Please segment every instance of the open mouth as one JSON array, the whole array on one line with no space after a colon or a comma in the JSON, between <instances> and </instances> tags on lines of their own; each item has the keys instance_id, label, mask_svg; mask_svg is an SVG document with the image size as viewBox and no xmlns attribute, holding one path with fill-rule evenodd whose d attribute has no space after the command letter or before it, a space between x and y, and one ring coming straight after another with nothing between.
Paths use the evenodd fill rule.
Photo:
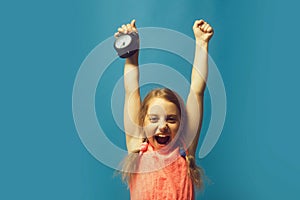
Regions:
<instances>
[{"instance_id":1,"label":"open mouth","mask_svg":"<svg viewBox=\"0 0 300 200\"><path fill-rule=\"evenodd\" d=\"M157 142L158 143L162 145L164 145L168 144L171 138L170 136L166 135L158 135L154 136L154 137Z\"/></svg>"}]
</instances>

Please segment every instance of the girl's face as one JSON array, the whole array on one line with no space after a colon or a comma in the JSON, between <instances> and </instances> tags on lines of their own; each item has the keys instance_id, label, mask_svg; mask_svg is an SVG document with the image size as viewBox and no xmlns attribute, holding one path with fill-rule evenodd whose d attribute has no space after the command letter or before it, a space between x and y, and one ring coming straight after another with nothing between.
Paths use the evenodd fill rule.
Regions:
<instances>
[{"instance_id":1,"label":"girl's face","mask_svg":"<svg viewBox=\"0 0 300 200\"><path fill-rule=\"evenodd\" d=\"M154 150L158 150L170 143L175 137L180 126L180 113L176 105L171 102L161 98L155 98L149 103L147 114L144 121L144 128L146 136L148 139L150 144L153 146Z\"/></svg>"}]
</instances>

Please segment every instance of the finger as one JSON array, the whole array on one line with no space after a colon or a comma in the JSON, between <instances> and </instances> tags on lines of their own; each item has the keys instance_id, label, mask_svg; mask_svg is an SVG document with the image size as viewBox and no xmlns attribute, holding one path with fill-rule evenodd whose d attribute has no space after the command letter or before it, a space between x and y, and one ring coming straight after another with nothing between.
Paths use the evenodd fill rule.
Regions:
<instances>
[{"instance_id":1,"label":"finger","mask_svg":"<svg viewBox=\"0 0 300 200\"><path fill-rule=\"evenodd\" d=\"M117 33L114 33L114 37L116 38L119 37L120 33L119 32L115 32Z\"/></svg>"},{"instance_id":2,"label":"finger","mask_svg":"<svg viewBox=\"0 0 300 200\"><path fill-rule=\"evenodd\" d=\"M201 26L204 22L204 20L200 19L202 20L197 20L194 22L193 29L198 28L200 27L198 26Z\"/></svg>"},{"instance_id":3,"label":"finger","mask_svg":"<svg viewBox=\"0 0 300 200\"><path fill-rule=\"evenodd\" d=\"M135 25L136 21L137 20L133 19L130 24L132 26L130 27L136 28L136 23Z\"/></svg>"},{"instance_id":4,"label":"finger","mask_svg":"<svg viewBox=\"0 0 300 200\"><path fill-rule=\"evenodd\" d=\"M210 25L207 31L209 33L213 32L213 29Z\"/></svg>"},{"instance_id":5,"label":"finger","mask_svg":"<svg viewBox=\"0 0 300 200\"><path fill-rule=\"evenodd\" d=\"M132 31L136 32L137 34L138 31L136 27L136 21L134 18L131 22Z\"/></svg>"},{"instance_id":6,"label":"finger","mask_svg":"<svg viewBox=\"0 0 300 200\"><path fill-rule=\"evenodd\" d=\"M132 32L132 28L131 24L127 24L126 27L128 32Z\"/></svg>"},{"instance_id":7,"label":"finger","mask_svg":"<svg viewBox=\"0 0 300 200\"><path fill-rule=\"evenodd\" d=\"M127 26L123 24L122 27L124 35L125 34L127 33Z\"/></svg>"},{"instance_id":8,"label":"finger","mask_svg":"<svg viewBox=\"0 0 300 200\"><path fill-rule=\"evenodd\" d=\"M206 32L208 33L212 31L212 26L211 28L210 24L207 24L207 27L205 29Z\"/></svg>"},{"instance_id":9,"label":"finger","mask_svg":"<svg viewBox=\"0 0 300 200\"><path fill-rule=\"evenodd\" d=\"M122 28L118 28L118 32L120 33L124 33L124 29Z\"/></svg>"},{"instance_id":10,"label":"finger","mask_svg":"<svg viewBox=\"0 0 300 200\"><path fill-rule=\"evenodd\" d=\"M199 27L203 32L205 29L205 27L207 23L205 22L203 22Z\"/></svg>"},{"instance_id":11,"label":"finger","mask_svg":"<svg viewBox=\"0 0 300 200\"><path fill-rule=\"evenodd\" d=\"M194 22L193 29L198 28L199 28L199 25L200 27L203 22L203 20L197 20Z\"/></svg>"},{"instance_id":12,"label":"finger","mask_svg":"<svg viewBox=\"0 0 300 200\"><path fill-rule=\"evenodd\" d=\"M205 31L205 28L207 24L205 21L200 27L199 25L199 27L201 31Z\"/></svg>"},{"instance_id":13,"label":"finger","mask_svg":"<svg viewBox=\"0 0 300 200\"><path fill-rule=\"evenodd\" d=\"M198 27L199 26L200 26L204 24L205 22L202 18L201 20L197 20Z\"/></svg>"},{"instance_id":14,"label":"finger","mask_svg":"<svg viewBox=\"0 0 300 200\"><path fill-rule=\"evenodd\" d=\"M210 26L209 24L205 24L203 28L206 33L207 31Z\"/></svg>"}]
</instances>

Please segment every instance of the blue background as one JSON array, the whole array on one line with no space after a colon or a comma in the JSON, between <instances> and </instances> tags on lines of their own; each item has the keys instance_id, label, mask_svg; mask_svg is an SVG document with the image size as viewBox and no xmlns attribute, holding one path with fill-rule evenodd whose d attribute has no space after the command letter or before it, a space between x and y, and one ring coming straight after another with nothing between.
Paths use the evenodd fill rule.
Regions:
<instances>
[{"instance_id":1,"label":"blue background","mask_svg":"<svg viewBox=\"0 0 300 200\"><path fill-rule=\"evenodd\" d=\"M138 26L145 27L152 26L169 28L193 36L191 27L195 19L204 18L215 28L215 34L210 45L210 54L221 72L226 89L227 99L227 115L223 132L216 146L208 156L198 161L204 168L211 182L203 193L197 193L197 199L207 199L211 200L224 199L232 200L299 199L300 162L299 157L299 90L299 66L298 62L299 50L299 3L291 0L280 1L276 0L237 0L219 1L215 0L141 1L102 1L88 0L44 1L31 0L27 1L1 1L0 6L0 67L0 83L1 95L0 114L1 118L0 125L1 136L0 143L0 199L129 199L129 192L118 176L113 178L114 170L97 161L86 149L81 142L76 131L72 114L72 90L76 74L83 60L95 46L113 34L118 26L135 17ZM120 146L124 146L124 138L121 130L116 127L110 113L108 101L96 105L99 118L112 141ZM108 94L115 82L122 74L122 67L111 67L99 83L96 98L99 103L104 94ZM147 55L141 56L141 63L154 62L169 64L175 63L166 52L162 57L159 53L149 51ZM209 98L207 99L205 116L209 116ZM206 118L204 122L204 131L210 121ZM122 61L118 60L113 65L122 65ZM184 76L189 75L183 71Z\"/></svg>"}]
</instances>

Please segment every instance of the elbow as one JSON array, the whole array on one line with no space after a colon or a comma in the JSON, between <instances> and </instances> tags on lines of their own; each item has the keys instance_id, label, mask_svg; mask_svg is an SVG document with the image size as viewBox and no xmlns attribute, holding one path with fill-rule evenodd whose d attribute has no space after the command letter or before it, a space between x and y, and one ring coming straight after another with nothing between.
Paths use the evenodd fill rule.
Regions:
<instances>
[{"instance_id":1,"label":"elbow","mask_svg":"<svg viewBox=\"0 0 300 200\"><path fill-rule=\"evenodd\" d=\"M197 96L204 96L205 88L206 88L206 84L205 83L201 85L196 86L192 85L191 84L190 93L192 93Z\"/></svg>"}]
</instances>

